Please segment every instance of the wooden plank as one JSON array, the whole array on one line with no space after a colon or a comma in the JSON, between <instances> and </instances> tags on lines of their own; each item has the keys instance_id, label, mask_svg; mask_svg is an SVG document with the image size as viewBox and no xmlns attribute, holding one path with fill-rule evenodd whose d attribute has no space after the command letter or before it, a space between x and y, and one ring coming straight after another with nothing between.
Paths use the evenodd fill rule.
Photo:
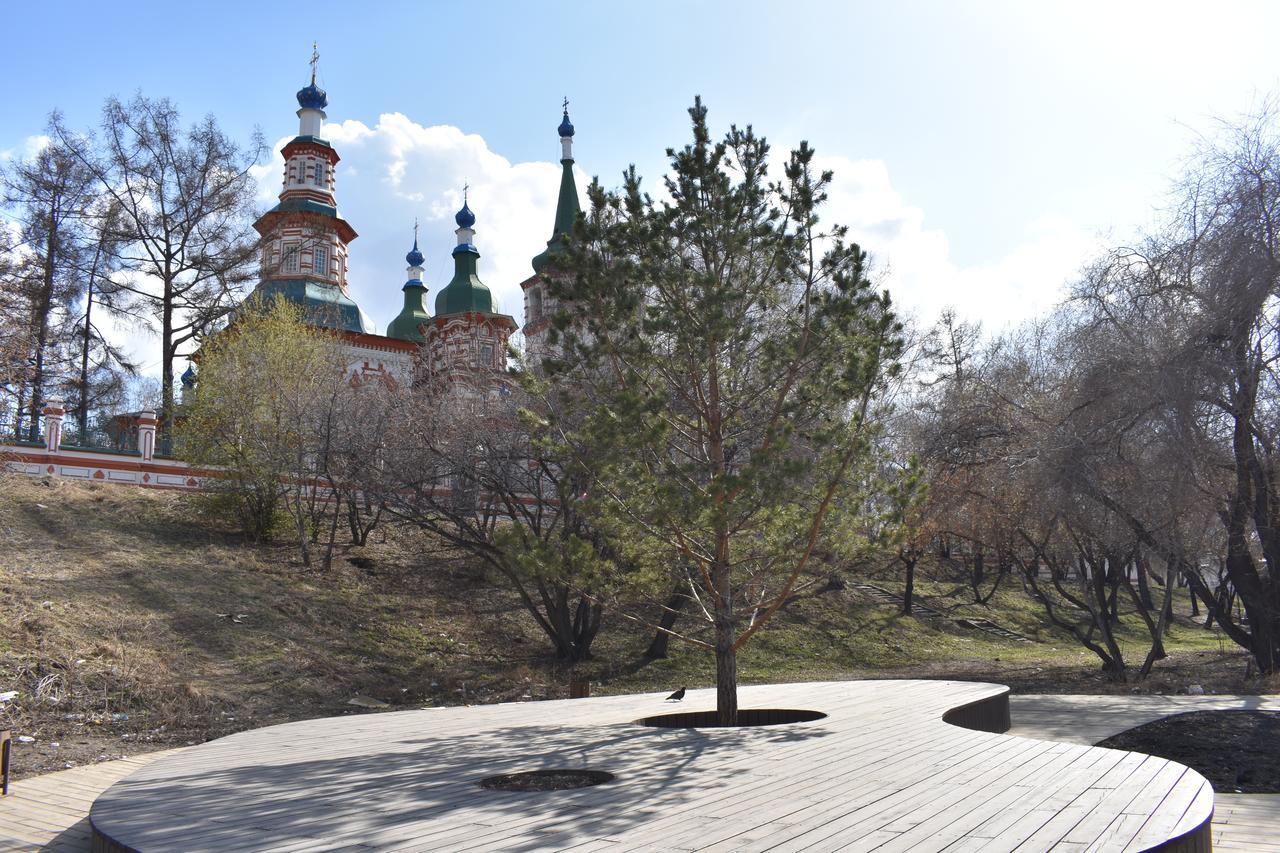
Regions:
<instances>
[{"instance_id":1,"label":"wooden plank","mask_svg":"<svg viewBox=\"0 0 1280 853\"><path fill-rule=\"evenodd\" d=\"M511 849L640 850L987 850L1055 844L1064 849L1083 849L1102 837L1127 843L1140 833L1179 829L1199 795L1164 773L1169 763L1086 746L1055 744L957 728L940 720L948 709L1000 696L1000 688L957 682L906 681L779 685L742 688L742 707L816 709L829 717L801 725L732 730L662 730L632 725L639 717L668 710L660 694L382 714L302 722L239 734L154 762L108 790L95 806L95 819L123 843L143 832L150 846L177 848L188 838L198 846L285 850L368 846L405 851ZM552 766L601 768L618 776L608 785L572 791L517 794L482 790L476 783L486 774ZM680 710L711 708L712 691L690 691ZM1140 798L1150 784L1162 786L1158 800Z\"/></svg>"},{"instance_id":2,"label":"wooden plank","mask_svg":"<svg viewBox=\"0 0 1280 853\"><path fill-rule=\"evenodd\" d=\"M1211 815L1212 807L1212 789L1207 781L1194 772L1187 772L1180 777L1177 783L1150 814L1129 845L1151 847L1151 842L1158 843L1169 837L1176 837L1192 830ZM1194 820L1186 821L1188 813L1192 814Z\"/></svg>"}]
</instances>

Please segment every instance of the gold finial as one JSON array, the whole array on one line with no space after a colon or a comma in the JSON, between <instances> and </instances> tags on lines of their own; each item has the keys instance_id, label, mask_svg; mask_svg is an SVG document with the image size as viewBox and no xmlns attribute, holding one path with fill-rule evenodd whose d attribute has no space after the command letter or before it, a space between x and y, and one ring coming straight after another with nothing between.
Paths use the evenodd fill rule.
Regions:
<instances>
[{"instance_id":1,"label":"gold finial","mask_svg":"<svg viewBox=\"0 0 1280 853\"><path fill-rule=\"evenodd\" d=\"M311 70L311 84L315 86L316 80L316 69L319 57L317 42L313 42L313 52L310 60Z\"/></svg>"},{"instance_id":2,"label":"gold finial","mask_svg":"<svg viewBox=\"0 0 1280 853\"><path fill-rule=\"evenodd\" d=\"M566 95L563 101L563 109L566 116L567 114L567 109L569 101Z\"/></svg>"},{"instance_id":3,"label":"gold finial","mask_svg":"<svg viewBox=\"0 0 1280 853\"><path fill-rule=\"evenodd\" d=\"M469 183L464 180L464 206L468 205L467 204L467 200L469 187Z\"/></svg>"},{"instance_id":4,"label":"gold finial","mask_svg":"<svg viewBox=\"0 0 1280 853\"><path fill-rule=\"evenodd\" d=\"M414 233L414 241L415 247L417 244L418 233L419 227L418 218L416 216L413 227Z\"/></svg>"}]
</instances>

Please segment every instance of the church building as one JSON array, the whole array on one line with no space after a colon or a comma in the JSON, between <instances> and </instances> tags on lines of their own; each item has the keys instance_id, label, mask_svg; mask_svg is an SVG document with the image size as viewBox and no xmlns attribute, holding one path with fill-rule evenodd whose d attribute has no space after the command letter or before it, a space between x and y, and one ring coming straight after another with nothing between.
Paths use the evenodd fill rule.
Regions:
<instances>
[{"instance_id":1,"label":"church building","mask_svg":"<svg viewBox=\"0 0 1280 853\"><path fill-rule=\"evenodd\" d=\"M382 334L350 296L348 277L349 245L359 235L337 212L336 177L339 153L320 135L328 101L326 92L315 84L314 60L311 83L297 93L299 132L283 149L285 167L280 201L254 224L262 239L259 282L253 294L265 299L282 298L300 307L308 323L337 332L349 357L346 373L353 383L378 378L399 384L426 383L437 393L481 400L502 396L508 391L504 377L509 339L519 326L513 317L500 312L488 287L480 279L478 269L480 254L475 241L477 217L465 200L455 217L454 277L436 294L433 313L427 306L428 289L416 229L413 247L406 256L407 270L402 309ZM573 174L572 144L574 132L566 104L560 126L562 176L554 225L545 250L532 260L534 274L520 285L524 292L525 346L531 358L541 356L553 309L543 276L556 275L555 262L581 209Z\"/></svg>"}]
</instances>

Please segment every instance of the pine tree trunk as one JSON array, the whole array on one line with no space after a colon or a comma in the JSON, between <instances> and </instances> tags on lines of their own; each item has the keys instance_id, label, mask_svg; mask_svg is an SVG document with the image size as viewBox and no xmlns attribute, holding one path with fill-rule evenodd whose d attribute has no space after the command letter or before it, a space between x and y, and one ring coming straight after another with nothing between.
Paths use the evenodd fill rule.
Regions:
<instances>
[{"instance_id":1,"label":"pine tree trunk","mask_svg":"<svg viewBox=\"0 0 1280 853\"><path fill-rule=\"evenodd\" d=\"M972 585L974 596L974 602L979 604L983 603L981 593L981 588L985 575L985 557L983 549L979 548L974 554L971 575Z\"/></svg>"},{"instance_id":2,"label":"pine tree trunk","mask_svg":"<svg viewBox=\"0 0 1280 853\"><path fill-rule=\"evenodd\" d=\"M717 724L723 727L736 727L738 723L736 652L733 647L734 636L731 622L723 621L717 613L715 650L716 660L717 692Z\"/></svg>"},{"instance_id":3,"label":"pine tree trunk","mask_svg":"<svg viewBox=\"0 0 1280 853\"><path fill-rule=\"evenodd\" d=\"M902 615L911 616L912 614L914 583L914 576L917 559L913 554L904 553L900 556L906 567L905 589L903 597Z\"/></svg>"},{"instance_id":4,"label":"pine tree trunk","mask_svg":"<svg viewBox=\"0 0 1280 853\"><path fill-rule=\"evenodd\" d=\"M717 679L717 721L719 726L734 727L738 725L737 681L734 613L729 566L722 564L713 568L713 579L716 585L714 622L715 632L715 648Z\"/></svg>"},{"instance_id":5,"label":"pine tree trunk","mask_svg":"<svg viewBox=\"0 0 1280 853\"><path fill-rule=\"evenodd\" d=\"M658 625L661 630L656 630L653 638L644 655L647 660L667 659L670 637L669 631L673 628L689 598L677 588L668 599L663 609Z\"/></svg>"}]
</instances>

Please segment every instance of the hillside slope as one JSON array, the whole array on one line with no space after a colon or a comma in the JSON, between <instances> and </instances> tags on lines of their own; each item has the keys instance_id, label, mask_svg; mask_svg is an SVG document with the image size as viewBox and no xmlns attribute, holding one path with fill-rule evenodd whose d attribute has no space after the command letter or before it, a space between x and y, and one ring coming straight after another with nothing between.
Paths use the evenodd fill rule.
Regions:
<instances>
[{"instance_id":1,"label":"hillside slope","mask_svg":"<svg viewBox=\"0 0 1280 853\"><path fill-rule=\"evenodd\" d=\"M126 487L5 476L0 481L0 691L17 690L18 698L0 707L0 726L36 739L15 749L15 771L27 774L211 737L286 720L364 711L348 701L362 696L396 707L535 699L566 696L568 676L515 598L475 563L440 551L434 542L410 530L376 530L368 546L342 552L327 575L302 568L289 545L245 546L233 532L199 514L189 495ZM1025 691L1132 689L1104 683L1091 656L1045 625L1014 582L987 609L968 604L964 587L941 577L917 585L947 619L910 619L848 587L796 599L739 657L742 682L867 677L961 677L1003 681ZM630 621L607 618L592 660L579 666L600 692L627 692L711 684L715 669L709 656L674 642L669 660L641 661L650 634ZM1242 658L1219 637L1183 623L1174 629L1171 645L1177 652L1141 690L1173 690L1191 681L1244 691ZM993 619L1038 641L1020 644L959 627L951 620L966 616ZM1133 663L1141 662L1140 635L1134 630ZM892 575L876 582L896 590Z\"/></svg>"}]
</instances>

